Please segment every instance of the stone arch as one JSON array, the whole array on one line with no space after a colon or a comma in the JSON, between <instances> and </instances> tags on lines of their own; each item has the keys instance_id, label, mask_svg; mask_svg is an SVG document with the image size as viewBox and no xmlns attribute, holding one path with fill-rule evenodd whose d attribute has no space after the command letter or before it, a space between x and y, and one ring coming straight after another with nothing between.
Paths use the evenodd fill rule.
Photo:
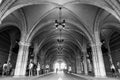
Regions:
<instances>
[{"instance_id":1,"label":"stone arch","mask_svg":"<svg viewBox=\"0 0 120 80\"><path fill-rule=\"evenodd\" d=\"M115 30L112 34L110 38L109 45L110 50L111 54L110 52L111 58L111 60L117 70L117 62L120 62L120 58L119 60L120 54L119 55L120 51L120 45L119 47L120 43L120 30Z\"/></svg>"},{"instance_id":2,"label":"stone arch","mask_svg":"<svg viewBox=\"0 0 120 80\"><path fill-rule=\"evenodd\" d=\"M1 25L0 32L0 50L1 48L0 53L1 51L0 56L1 59L0 62L2 66L5 62L10 62L12 65L13 70L15 67L17 58L19 47L18 43L20 39L21 35L21 31L20 30L16 25L12 24L7 24L5 25Z\"/></svg>"},{"instance_id":3,"label":"stone arch","mask_svg":"<svg viewBox=\"0 0 120 80\"><path fill-rule=\"evenodd\" d=\"M60 6L59 5L59 4L53 2L45 1L31 1L31 3L27 3L23 1L24 2L11 8L7 11L1 19L2 20L8 15L16 10L29 5L40 4L52 4ZM97 0L96 2L92 1L88 1L83 0L79 1L72 1L65 4L63 5L69 4L73 3L72 4L74 3L75 4L81 3L79 4L87 4L96 6L101 8L107 11L112 14L117 18L118 18L118 17L112 9L107 6L105 8L102 3L97 3ZM105 2L103 2L104 3L105 5ZM106 5L107 5L108 4L106 4Z\"/></svg>"},{"instance_id":4,"label":"stone arch","mask_svg":"<svg viewBox=\"0 0 120 80\"><path fill-rule=\"evenodd\" d=\"M108 77L111 72L111 69L110 68L111 64L114 64L116 68L116 63L113 61L113 57L112 53L113 55L113 50L110 48L112 47L111 43L112 37L110 36L113 36L117 34L117 33L115 34L113 33L118 32L119 33L120 30L120 26L119 28L120 24L117 22L107 22L103 24L102 23L100 31L101 37L102 41L101 39L102 45L102 51L103 49L102 53L103 51L104 62L106 70L106 71ZM118 36L113 38L116 40L117 37L119 40L119 34L118 35ZM115 43L119 44L117 40ZM120 55L114 54L115 55L119 56Z\"/></svg>"},{"instance_id":5,"label":"stone arch","mask_svg":"<svg viewBox=\"0 0 120 80\"><path fill-rule=\"evenodd\" d=\"M11 8L4 14L6 14L8 15L14 11L23 7L32 5L41 4L51 4L59 6L59 4L53 2L45 1L41 2L43 1L34 1L30 3L23 3L25 4L22 3ZM113 10L108 7L103 7L102 4L96 3L92 3L92 0L91 2L87 1L81 1L83 0L76 2L77 1L73 1L63 4L63 6L70 4L84 4L93 5L100 8L105 10L108 11L108 12L113 14L114 15L115 14ZM2 17L4 18L0 20L2 20L6 17ZM23 2L24 2L24 1L23 0ZM7 13L7 12L8 12L9 13Z\"/></svg>"},{"instance_id":6,"label":"stone arch","mask_svg":"<svg viewBox=\"0 0 120 80\"><path fill-rule=\"evenodd\" d=\"M101 29L101 30L104 29L109 29L116 30L120 30L120 24L115 22L107 22L102 25L100 26L102 26ZM107 39L108 43L111 35L112 35L114 31L113 30L107 38L108 40Z\"/></svg>"}]
</instances>

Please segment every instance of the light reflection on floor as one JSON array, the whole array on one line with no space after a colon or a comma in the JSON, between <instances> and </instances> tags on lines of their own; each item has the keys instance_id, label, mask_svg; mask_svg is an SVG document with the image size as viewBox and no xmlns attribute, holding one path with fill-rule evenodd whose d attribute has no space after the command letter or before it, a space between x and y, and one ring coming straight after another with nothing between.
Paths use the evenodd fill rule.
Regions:
<instances>
[{"instance_id":1,"label":"light reflection on floor","mask_svg":"<svg viewBox=\"0 0 120 80\"><path fill-rule=\"evenodd\" d=\"M61 76L60 78L59 76L58 80L62 80Z\"/></svg>"},{"instance_id":2,"label":"light reflection on floor","mask_svg":"<svg viewBox=\"0 0 120 80\"><path fill-rule=\"evenodd\" d=\"M63 79L64 72L62 71L58 71L56 74L60 75L59 76L58 80L63 80L62 77Z\"/></svg>"}]
</instances>

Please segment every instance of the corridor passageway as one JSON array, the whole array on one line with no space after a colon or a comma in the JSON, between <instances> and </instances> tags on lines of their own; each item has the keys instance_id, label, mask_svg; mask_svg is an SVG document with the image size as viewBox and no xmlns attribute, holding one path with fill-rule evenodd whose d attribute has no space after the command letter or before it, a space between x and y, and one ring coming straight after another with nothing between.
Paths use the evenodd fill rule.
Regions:
<instances>
[{"instance_id":1,"label":"corridor passageway","mask_svg":"<svg viewBox=\"0 0 120 80\"><path fill-rule=\"evenodd\" d=\"M51 80L85 80L80 76L84 76L83 78L91 77L92 79L101 78L105 78L110 79L108 78L120 79L120 0L0 0L0 79L10 77L14 79L17 78L19 79L24 77L31 79L40 79L45 80L49 78ZM51 72L58 72L60 71L65 71L65 75L64 73L53 74L50 75L42 76Z\"/></svg>"}]
</instances>

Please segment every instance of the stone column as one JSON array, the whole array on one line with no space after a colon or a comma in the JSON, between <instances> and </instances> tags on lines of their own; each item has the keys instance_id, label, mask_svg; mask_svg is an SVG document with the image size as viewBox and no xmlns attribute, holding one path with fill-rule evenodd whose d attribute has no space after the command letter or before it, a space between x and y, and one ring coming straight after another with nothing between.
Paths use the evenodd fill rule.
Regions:
<instances>
[{"instance_id":1,"label":"stone column","mask_svg":"<svg viewBox=\"0 0 120 80\"><path fill-rule=\"evenodd\" d=\"M30 43L24 42L25 41L20 41L19 44L19 50L17 60L15 69L15 73L14 76L19 76L17 77L24 76L25 76L26 72L27 61L28 59L29 49Z\"/></svg>"},{"instance_id":2,"label":"stone column","mask_svg":"<svg viewBox=\"0 0 120 80\"><path fill-rule=\"evenodd\" d=\"M108 54L110 63L113 64L113 60L112 59L110 47L108 42L107 42Z\"/></svg>"},{"instance_id":3,"label":"stone column","mask_svg":"<svg viewBox=\"0 0 120 80\"><path fill-rule=\"evenodd\" d=\"M38 48L38 44L36 42L34 45L34 64L37 64L37 54L39 49Z\"/></svg>"},{"instance_id":4,"label":"stone column","mask_svg":"<svg viewBox=\"0 0 120 80\"><path fill-rule=\"evenodd\" d=\"M98 35L98 32L95 32L95 43L93 43L91 44L92 50L93 55L92 53L93 60L94 68L95 77L106 77L106 73L104 63L102 52L101 48L101 44L100 39Z\"/></svg>"},{"instance_id":5,"label":"stone column","mask_svg":"<svg viewBox=\"0 0 120 80\"><path fill-rule=\"evenodd\" d=\"M82 74L84 70L83 66L83 62L81 61L80 65L81 63L81 72Z\"/></svg>"},{"instance_id":6,"label":"stone column","mask_svg":"<svg viewBox=\"0 0 120 80\"><path fill-rule=\"evenodd\" d=\"M11 32L10 35L11 41L11 45L10 46L8 58L7 62L8 64L11 60L12 52L12 50L15 45L15 38L12 37L15 37L16 34L13 32Z\"/></svg>"},{"instance_id":7,"label":"stone column","mask_svg":"<svg viewBox=\"0 0 120 80\"><path fill-rule=\"evenodd\" d=\"M44 69L45 67L44 64L45 66L44 62L45 64L44 57L42 54L40 57L41 68L43 68Z\"/></svg>"},{"instance_id":8,"label":"stone column","mask_svg":"<svg viewBox=\"0 0 120 80\"><path fill-rule=\"evenodd\" d=\"M42 71L43 69L43 75L45 71L45 64L43 52L41 52L42 55L40 57L40 62L41 66L40 64Z\"/></svg>"},{"instance_id":9,"label":"stone column","mask_svg":"<svg viewBox=\"0 0 120 80\"><path fill-rule=\"evenodd\" d=\"M87 75L88 75L88 71L87 62L87 57L86 59L87 55L87 44L85 43L87 43L86 39L83 38L82 50L83 56L83 66L84 74Z\"/></svg>"},{"instance_id":10,"label":"stone column","mask_svg":"<svg viewBox=\"0 0 120 80\"><path fill-rule=\"evenodd\" d=\"M86 49L84 49L82 50L83 54L83 58L84 70L85 75L88 75L88 72L87 61L86 57L87 53Z\"/></svg>"},{"instance_id":11,"label":"stone column","mask_svg":"<svg viewBox=\"0 0 120 80\"><path fill-rule=\"evenodd\" d=\"M50 72L52 72L54 68L53 67L53 63L49 63L50 67L48 68L50 68Z\"/></svg>"},{"instance_id":12,"label":"stone column","mask_svg":"<svg viewBox=\"0 0 120 80\"><path fill-rule=\"evenodd\" d=\"M77 73L81 73L81 59L79 55L77 56L76 57L76 64L77 70L76 68L77 72Z\"/></svg>"},{"instance_id":13,"label":"stone column","mask_svg":"<svg viewBox=\"0 0 120 80\"><path fill-rule=\"evenodd\" d=\"M14 44L11 44L8 57L7 64L9 63L11 59L12 51L13 46L12 45Z\"/></svg>"},{"instance_id":14,"label":"stone column","mask_svg":"<svg viewBox=\"0 0 120 80\"><path fill-rule=\"evenodd\" d=\"M75 71L76 65L75 67L75 62L72 62L71 67L72 70L70 71L74 73L77 71Z\"/></svg>"}]
</instances>

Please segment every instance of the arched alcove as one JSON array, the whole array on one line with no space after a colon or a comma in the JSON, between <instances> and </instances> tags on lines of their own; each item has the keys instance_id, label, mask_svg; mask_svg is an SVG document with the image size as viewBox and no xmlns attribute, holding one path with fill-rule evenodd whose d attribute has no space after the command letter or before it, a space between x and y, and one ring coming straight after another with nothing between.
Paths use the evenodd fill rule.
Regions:
<instances>
[{"instance_id":1,"label":"arched alcove","mask_svg":"<svg viewBox=\"0 0 120 80\"><path fill-rule=\"evenodd\" d=\"M5 28L0 29L0 64L2 65L6 62L10 62L12 65L12 69L16 69L15 68L17 57L18 52L19 48L19 43L18 45L20 38L21 34L20 30L16 27L12 25L8 25L8 26L3 27ZM0 71L1 69L0 73L1 75L2 70L2 66L0 68L1 68ZM9 73L8 75L10 75Z\"/></svg>"}]
</instances>

